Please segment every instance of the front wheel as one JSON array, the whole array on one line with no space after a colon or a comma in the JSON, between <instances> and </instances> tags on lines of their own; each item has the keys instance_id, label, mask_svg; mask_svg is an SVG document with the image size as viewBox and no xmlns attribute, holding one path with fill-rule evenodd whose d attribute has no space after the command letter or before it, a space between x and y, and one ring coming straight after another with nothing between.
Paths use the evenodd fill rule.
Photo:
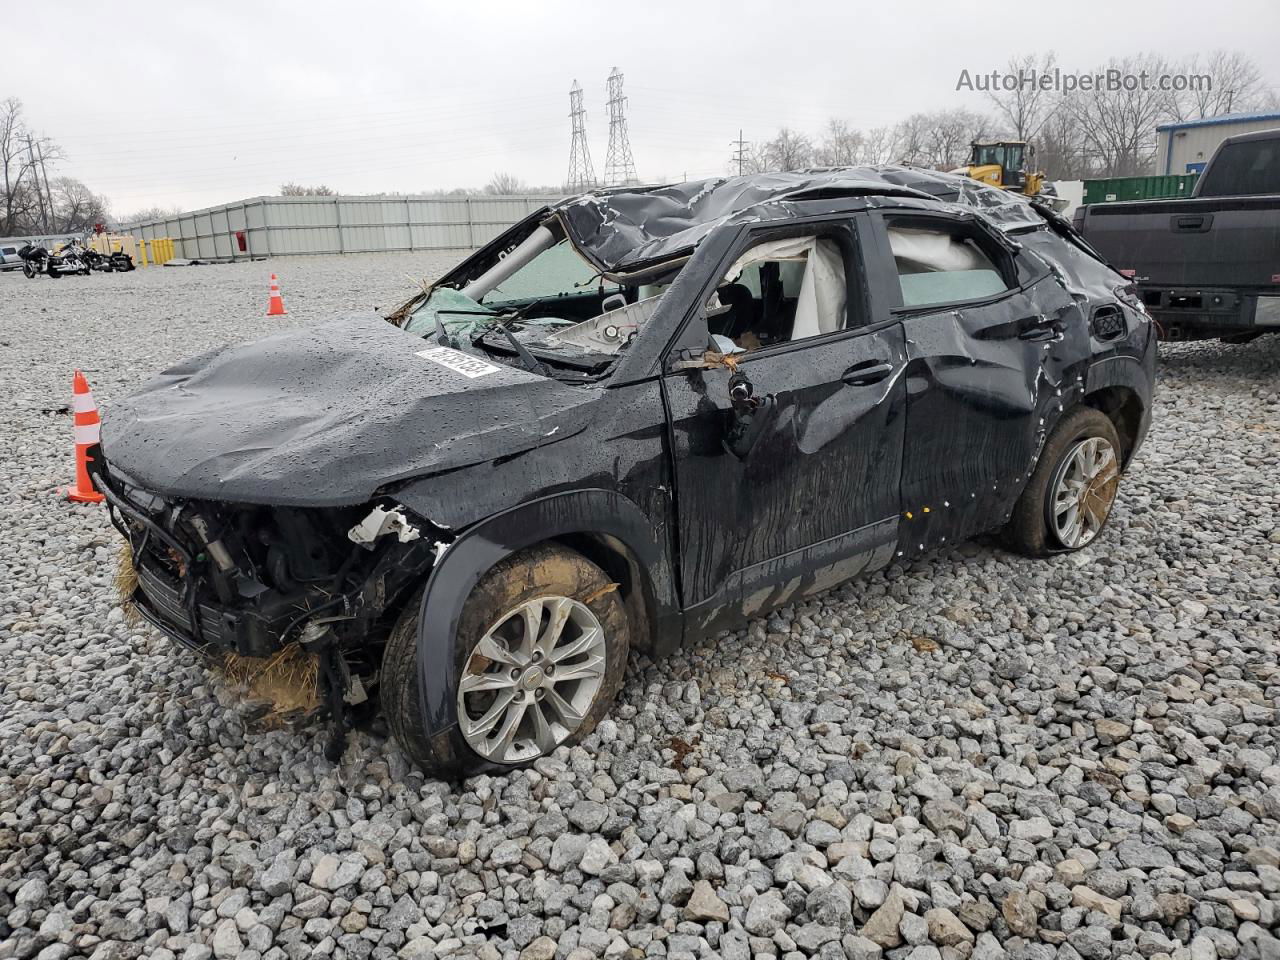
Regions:
<instances>
[{"instance_id":1,"label":"front wheel","mask_svg":"<svg viewBox=\"0 0 1280 960\"><path fill-rule=\"evenodd\" d=\"M1108 520L1117 494L1120 477L1120 442L1113 422L1104 414L1092 408L1080 407L1065 416L1049 436L1036 466L1003 534L1010 548L1031 556L1042 556L1081 549L1096 539Z\"/></svg>"},{"instance_id":2,"label":"front wheel","mask_svg":"<svg viewBox=\"0 0 1280 960\"><path fill-rule=\"evenodd\" d=\"M446 715L451 721L442 737L430 739L424 729L417 670L420 598L412 599L391 634L382 659L382 708L391 730L407 755L426 770L461 775L519 767L587 735L606 713L621 686L630 644L628 619L616 586L602 570L577 552L551 544L534 547L502 561L482 577L465 603L455 638L428 637L425 649L435 668L452 670L451 702L425 705L432 716Z\"/></svg>"},{"instance_id":3,"label":"front wheel","mask_svg":"<svg viewBox=\"0 0 1280 960\"><path fill-rule=\"evenodd\" d=\"M38 273L37 269L28 261L24 261L22 265L22 270L25 276L29 279L35 279Z\"/></svg>"}]
</instances>

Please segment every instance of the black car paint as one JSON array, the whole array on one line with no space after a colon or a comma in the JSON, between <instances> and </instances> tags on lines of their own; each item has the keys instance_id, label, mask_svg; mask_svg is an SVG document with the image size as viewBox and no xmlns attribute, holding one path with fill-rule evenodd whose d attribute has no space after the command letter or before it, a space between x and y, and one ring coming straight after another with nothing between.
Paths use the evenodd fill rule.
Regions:
<instances>
[{"instance_id":1,"label":"black car paint","mask_svg":"<svg viewBox=\"0 0 1280 960\"><path fill-rule=\"evenodd\" d=\"M225 347L176 365L115 406L103 425L103 445L108 455L159 494L230 502L321 507L365 504L381 489L421 475L440 473L503 453L507 457L583 430L592 418L590 403L601 394L598 388L584 389L534 375L518 367L494 364L494 373L472 381L416 355L428 344L369 313L287 331L257 341Z\"/></svg>"},{"instance_id":2,"label":"black car paint","mask_svg":"<svg viewBox=\"0 0 1280 960\"><path fill-rule=\"evenodd\" d=\"M468 382L413 357L424 341L371 318L308 329L181 364L108 414L103 431L105 456L161 494L260 503L348 506L384 496L446 536L440 541L421 601L418 659L425 729L443 751L455 695L448 651L470 589L495 562L541 540L559 539L580 547L626 585L636 639L657 655L901 557L999 525L1018 498L1046 437L1064 410L1093 397L1130 398L1138 414L1125 457L1131 457L1148 424L1155 339L1145 315L1125 304L1124 336L1104 344L1090 338L1089 317L1099 304L1116 304L1120 277L1055 229L1001 230L981 215L904 190L886 195L840 195L758 204L703 232L640 337L604 381L569 386L504 364L491 382ZM846 229L857 254L850 280L850 328L811 339L749 353L737 366L773 404L754 447L742 456L722 442L734 422L726 368L675 368L706 349L708 328L701 307L733 256L756 235L796 223ZM941 217L970 223L1006 252L1011 291L982 301L913 310L902 309L883 221L885 215ZM441 284L479 272L547 216L543 210L447 274ZM195 422L196 437L177 438L175 424ZM306 404L330 403L322 425ZM884 374L864 383L856 372L870 366ZM298 379L298 358L315 376ZM259 402L240 405L241 388Z\"/></svg>"},{"instance_id":3,"label":"black car paint","mask_svg":"<svg viewBox=\"0 0 1280 960\"><path fill-rule=\"evenodd\" d=\"M936 312L894 312L898 299L891 260L883 243L866 271L869 326L749 356L741 364L760 389L785 396L773 436L740 462L720 444L727 418L727 371L695 369L661 376L672 431L669 459L676 464L674 514L661 514L668 487L639 486L662 494L627 516L671 529L678 581L670 581L668 564L648 587L657 601L649 649L659 655L904 556L990 529L1007 517L1034 467L1041 445L1064 411L1109 387L1131 391L1142 409L1138 431L1125 455L1129 458L1147 432L1155 352L1155 333L1138 310L1126 311L1126 337L1109 345L1089 342L1086 314L1091 302L1113 302L1120 277L1078 249L1053 263L1035 251L1052 245L1042 237L1009 243L1023 287L992 301ZM454 695L450 672L435 670L468 593L463 590L495 562L534 541L549 505L542 495L566 488L564 463L578 454L550 445L531 452L510 486L463 471L443 487L427 478L414 487L433 491L433 501L406 504L440 510L452 493L472 486L488 489L483 503L534 495L537 514L526 519L520 506L487 523L474 554L447 552L432 575L422 609L419 660L427 726L439 749L447 749L448 708ZM785 485L795 475L800 446L784 442L803 403L784 387L811 379L811 350L855 349L861 339L901 330L900 355L891 343L878 345L896 370L865 406L836 388L836 403L810 405L804 427L836 438L855 439L870 418L883 432L867 447L851 446L805 488ZM680 303L697 307L741 244L746 226L710 235L678 277ZM584 532L612 526L620 501L603 508L568 492L561 529ZM897 505L850 517L839 508L886 486L876 482L877 466L902 456L904 475L886 496ZM705 341L703 330L686 337L695 309L680 319L669 309L662 320L685 324L671 339L673 348ZM846 209L853 216L882 204L856 202ZM831 516L844 516L852 526L821 528ZM752 510L754 493L767 498L763 517ZM589 435L569 445L589 457ZM859 226L860 236L877 229L868 216ZM631 461L621 473L633 476L640 465ZM911 205L895 212L934 211ZM617 539L635 549L626 533Z\"/></svg>"}]
</instances>

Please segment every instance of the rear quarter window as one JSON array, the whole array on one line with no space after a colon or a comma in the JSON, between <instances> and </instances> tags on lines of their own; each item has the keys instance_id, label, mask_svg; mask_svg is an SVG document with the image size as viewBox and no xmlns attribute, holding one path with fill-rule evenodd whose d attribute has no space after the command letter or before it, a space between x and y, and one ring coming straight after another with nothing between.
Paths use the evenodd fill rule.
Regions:
<instances>
[{"instance_id":1,"label":"rear quarter window","mask_svg":"<svg viewBox=\"0 0 1280 960\"><path fill-rule=\"evenodd\" d=\"M998 295L1011 288L1005 276L993 258L964 226L928 225L889 221L888 235L896 269L903 307L908 308L983 299Z\"/></svg>"}]
</instances>

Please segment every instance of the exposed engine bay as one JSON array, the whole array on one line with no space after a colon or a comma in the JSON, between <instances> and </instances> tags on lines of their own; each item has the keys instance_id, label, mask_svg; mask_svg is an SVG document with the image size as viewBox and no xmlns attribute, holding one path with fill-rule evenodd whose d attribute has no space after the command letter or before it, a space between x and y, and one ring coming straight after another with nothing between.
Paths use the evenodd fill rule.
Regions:
<instances>
[{"instance_id":1,"label":"exposed engine bay","mask_svg":"<svg viewBox=\"0 0 1280 960\"><path fill-rule=\"evenodd\" d=\"M381 647L409 592L425 575L451 538L448 531L405 514L403 507L374 506L327 509L237 504L164 498L142 491L117 474L102 471L98 476L115 526L127 539L136 586L130 599L141 616L203 655L234 654L243 657L268 658L295 644L305 653L318 657L323 691L335 718L342 715L341 699L351 706L363 702L377 685Z\"/></svg>"}]
</instances>

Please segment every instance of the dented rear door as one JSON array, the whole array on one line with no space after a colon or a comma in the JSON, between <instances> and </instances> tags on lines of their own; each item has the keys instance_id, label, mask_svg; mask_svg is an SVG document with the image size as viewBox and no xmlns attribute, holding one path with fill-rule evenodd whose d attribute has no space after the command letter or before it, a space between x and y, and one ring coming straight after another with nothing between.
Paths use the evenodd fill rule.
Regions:
<instances>
[{"instance_id":1,"label":"dented rear door","mask_svg":"<svg viewBox=\"0 0 1280 960\"><path fill-rule=\"evenodd\" d=\"M1059 280L1037 264L1038 278L1028 281L1027 264L1010 252L1007 263L1009 289L983 298L917 307L905 306L900 295L892 312L902 318L906 355L906 436L903 454L901 551L908 555L996 528L1007 519L1035 464L1044 440L1076 386L1075 381L1088 347L1081 311ZM872 216L882 240L879 281L892 299L899 270L888 247L885 218Z\"/></svg>"}]
</instances>

